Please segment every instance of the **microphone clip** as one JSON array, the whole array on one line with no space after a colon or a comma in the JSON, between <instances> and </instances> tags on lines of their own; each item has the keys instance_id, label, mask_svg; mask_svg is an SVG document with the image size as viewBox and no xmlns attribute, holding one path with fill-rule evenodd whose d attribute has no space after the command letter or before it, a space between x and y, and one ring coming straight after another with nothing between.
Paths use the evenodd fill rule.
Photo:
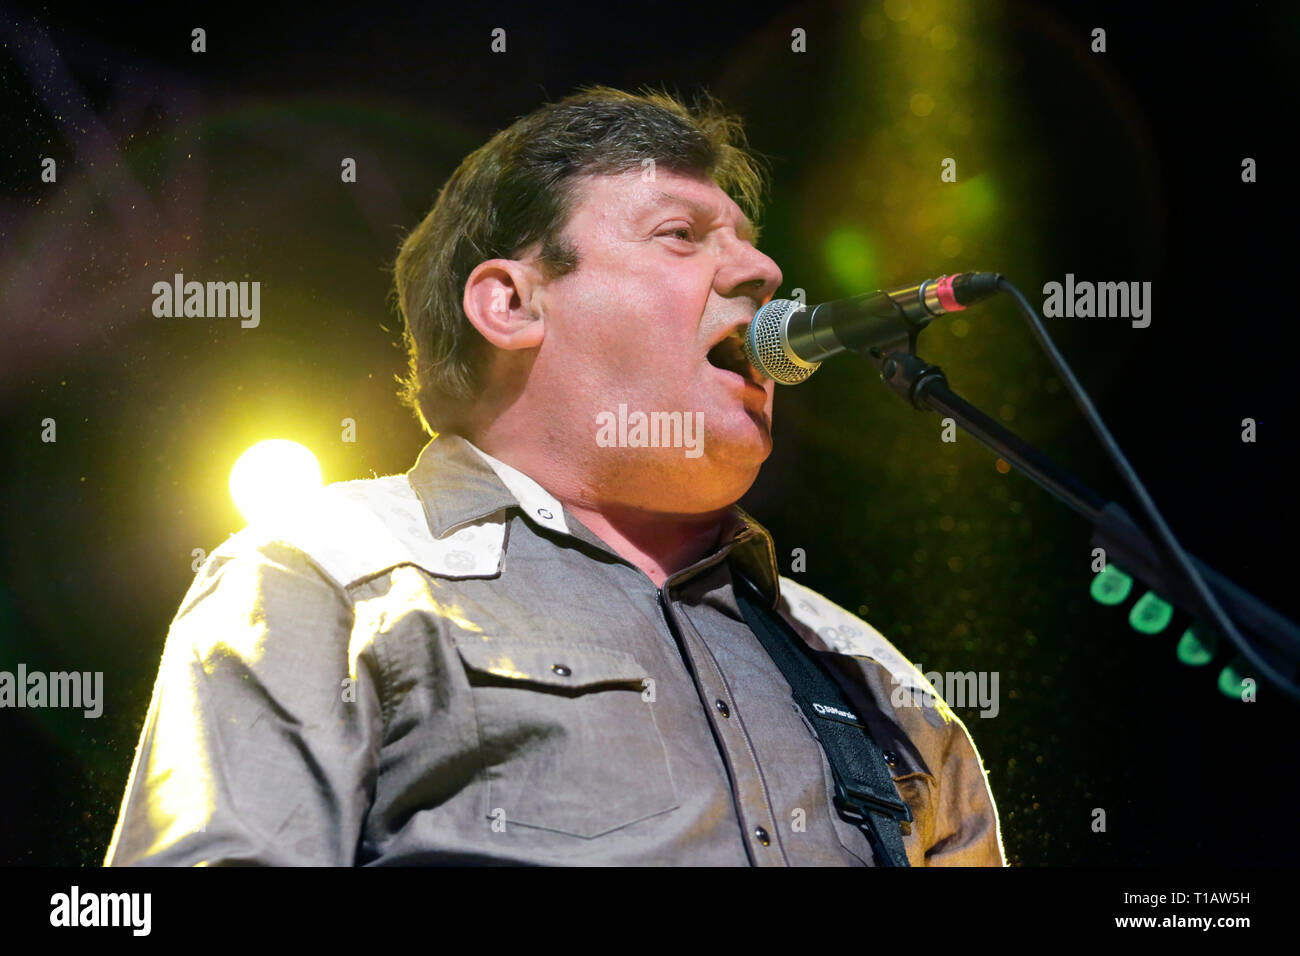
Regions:
<instances>
[{"instance_id":1,"label":"microphone clip","mask_svg":"<svg viewBox=\"0 0 1300 956\"><path fill-rule=\"evenodd\" d=\"M923 395L926 390L936 384L947 387L947 379L940 367L929 363L915 354L916 333L912 332L906 351L871 348L860 353L875 365L879 371L881 380L906 402L918 411L930 411L929 406L923 403Z\"/></svg>"}]
</instances>

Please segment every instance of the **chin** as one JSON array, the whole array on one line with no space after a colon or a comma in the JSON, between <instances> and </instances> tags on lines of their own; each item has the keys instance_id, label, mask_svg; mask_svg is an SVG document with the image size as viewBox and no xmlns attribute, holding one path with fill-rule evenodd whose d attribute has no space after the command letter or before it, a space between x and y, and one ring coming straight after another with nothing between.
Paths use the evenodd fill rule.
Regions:
<instances>
[{"instance_id":1,"label":"chin","mask_svg":"<svg viewBox=\"0 0 1300 956\"><path fill-rule=\"evenodd\" d=\"M730 428L706 433L701 461L707 461L716 466L752 471L751 482L766 459L770 456L773 446L770 430L754 420L749 414L744 414L745 421Z\"/></svg>"}]
</instances>

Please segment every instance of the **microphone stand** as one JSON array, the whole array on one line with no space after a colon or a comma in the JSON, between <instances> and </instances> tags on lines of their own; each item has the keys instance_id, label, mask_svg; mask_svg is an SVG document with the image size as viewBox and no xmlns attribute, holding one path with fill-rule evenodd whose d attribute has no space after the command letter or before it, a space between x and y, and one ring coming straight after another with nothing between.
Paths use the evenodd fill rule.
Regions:
<instances>
[{"instance_id":1,"label":"microphone stand","mask_svg":"<svg viewBox=\"0 0 1300 956\"><path fill-rule=\"evenodd\" d=\"M1142 579L1164 599L1183 608L1209 627L1215 618L1178 568L1171 568L1167 550L1158 546L1142 531L1119 504L1102 497L995 420L951 391L942 370L915 355L916 338L921 328L914 325L906 331L907 339L882 348L868 347L857 351L877 367L883 380L898 396L919 411L932 411L955 420L956 424L1093 525L1092 545L1104 548L1108 566L1113 561ZM1257 650L1261 641L1278 654L1272 666L1292 676L1300 660L1300 627L1188 552L1187 557L1240 631L1252 633Z\"/></svg>"}]
</instances>

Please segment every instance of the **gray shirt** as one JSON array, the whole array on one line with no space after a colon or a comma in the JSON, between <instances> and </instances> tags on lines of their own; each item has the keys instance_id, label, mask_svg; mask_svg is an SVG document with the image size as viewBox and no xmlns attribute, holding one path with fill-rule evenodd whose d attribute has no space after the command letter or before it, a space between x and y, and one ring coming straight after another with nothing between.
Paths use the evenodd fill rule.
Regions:
<instances>
[{"instance_id":1,"label":"gray shirt","mask_svg":"<svg viewBox=\"0 0 1300 956\"><path fill-rule=\"evenodd\" d=\"M872 850L863 834L834 810L831 765L786 682L745 623L732 592L733 568L745 572L807 643L852 679L850 701L866 720L915 819L903 829L911 865L1005 865L997 812L978 753L965 727L914 666L866 622L778 571L770 534L736 506L715 552L670 577L661 590L584 526L536 482L453 434L430 440L409 474L331 484L272 521L251 525L215 549L198 573L169 630L159 672L105 865L649 864L680 865L872 865Z\"/></svg>"}]
</instances>

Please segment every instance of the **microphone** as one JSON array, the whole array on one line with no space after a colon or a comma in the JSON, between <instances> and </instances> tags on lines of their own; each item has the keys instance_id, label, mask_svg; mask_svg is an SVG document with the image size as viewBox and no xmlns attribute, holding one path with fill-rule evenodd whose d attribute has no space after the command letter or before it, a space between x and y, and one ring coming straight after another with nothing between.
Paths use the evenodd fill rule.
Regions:
<instances>
[{"instance_id":1,"label":"microphone","mask_svg":"<svg viewBox=\"0 0 1300 956\"><path fill-rule=\"evenodd\" d=\"M885 291L879 291L808 307L792 300L772 299L758 310L745 335L744 352L756 369L780 384L798 384L810 377L824 359L847 350L862 351L894 344L922 329L935 317L961 309L995 295L1001 275L989 272L971 272L922 281L917 285Z\"/></svg>"}]
</instances>

